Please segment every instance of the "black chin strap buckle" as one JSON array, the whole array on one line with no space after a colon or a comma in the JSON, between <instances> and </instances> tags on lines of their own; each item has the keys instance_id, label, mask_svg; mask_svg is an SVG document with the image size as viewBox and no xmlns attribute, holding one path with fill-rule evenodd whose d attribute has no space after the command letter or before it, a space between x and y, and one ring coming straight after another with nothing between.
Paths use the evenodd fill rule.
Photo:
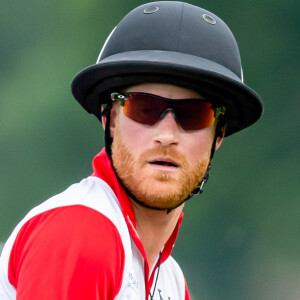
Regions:
<instances>
[{"instance_id":1,"label":"black chin strap buckle","mask_svg":"<svg viewBox=\"0 0 300 300\"><path fill-rule=\"evenodd\" d=\"M190 195L191 196L195 195L199 195L199 194L203 193L203 188L205 183L208 181L209 177L209 172L211 168L211 163L209 163L205 174L201 181L200 182L197 186L192 192Z\"/></svg>"}]
</instances>

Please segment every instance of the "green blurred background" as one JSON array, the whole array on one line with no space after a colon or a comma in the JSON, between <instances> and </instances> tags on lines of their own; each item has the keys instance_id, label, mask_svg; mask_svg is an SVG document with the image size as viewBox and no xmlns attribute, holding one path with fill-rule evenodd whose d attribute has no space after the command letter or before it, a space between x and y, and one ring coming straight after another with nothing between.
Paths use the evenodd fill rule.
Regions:
<instances>
[{"instance_id":1,"label":"green blurred background","mask_svg":"<svg viewBox=\"0 0 300 300\"><path fill-rule=\"evenodd\" d=\"M174 253L185 273L193 299L268 299L300 299L300 247L299 154L300 147L299 138L300 93L299 80L299 46L300 31L299 2L295 0L209 1L188 1L214 12L228 24L236 36L240 49L246 83L260 94L265 104L265 114L258 123L242 132L226 139L214 158L210 181L206 185L204 194L189 201L185 208L185 218ZM13 228L29 209L91 173L91 160L103 145L102 129L96 118L86 114L72 97L69 86L74 75L83 68L95 62L106 37L123 16L134 7L147 1L119 0L59 0L38 0L22 1L10 0L1 6L0 16L1 22L0 125L0 152L1 156L0 181L0 249Z\"/></svg>"}]
</instances>

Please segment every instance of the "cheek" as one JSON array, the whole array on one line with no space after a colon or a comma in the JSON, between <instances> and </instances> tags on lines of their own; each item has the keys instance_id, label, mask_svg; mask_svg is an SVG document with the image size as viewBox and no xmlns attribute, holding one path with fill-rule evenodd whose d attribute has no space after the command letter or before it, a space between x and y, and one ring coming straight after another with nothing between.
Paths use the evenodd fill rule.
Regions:
<instances>
[{"instance_id":1,"label":"cheek","mask_svg":"<svg viewBox=\"0 0 300 300\"><path fill-rule=\"evenodd\" d=\"M187 157L190 162L197 161L205 156L205 157L210 153L213 141L214 135L213 137L214 132L212 127L211 127L200 130L199 132L192 133L188 133L186 137L184 142L185 146L185 154L189 157Z\"/></svg>"},{"instance_id":2,"label":"cheek","mask_svg":"<svg viewBox=\"0 0 300 300\"><path fill-rule=\"evenodd\" d=\"M125 116L124 115L120 115L119 122L120 134L121 132L122 139L126 144L127 148L135 155L139 155L147 145L149 143L150 139L149 132L147 126L138 123L131 120Z\"/></svg>"}]
</instances>

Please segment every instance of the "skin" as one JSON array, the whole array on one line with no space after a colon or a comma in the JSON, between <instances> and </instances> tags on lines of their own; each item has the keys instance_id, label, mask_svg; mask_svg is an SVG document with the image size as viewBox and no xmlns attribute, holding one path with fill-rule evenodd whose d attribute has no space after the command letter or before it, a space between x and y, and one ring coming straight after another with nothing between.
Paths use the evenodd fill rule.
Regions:
<instances>
[{"instance_id":1,"label":"skin","mask_svg":"<svg viewBox=\"0 0 300 300\"><path fill-rule=\"evenodd\" d=\"M150 269L161 250L173 231L183 208L183 204L166 214L166 210L180 203L194 188L202 178L208 165L210 152L214 138L215 126L193 131L184 131L176 122L171 112L167 113L164 118L152 126L140 124L125 116L121 107L118 103L114 102L111 112L110 133L113 140L112 151L113 161L119 175L123 182L136 197L148 205L166 209L160 211L147 208L131 200L136 219L137 231L144 246L147 256ZM171 99L178 99L203 98L193 90L167 84L151 83L144 83L127 88L125 92L141 92L148 93ZM163 165L155 164L156 161L173 162L176 166ZM218 137L216 143L217 150L222 142L222 138ZM103 118L103 127L107 121Z\"/></svg>"}]
</instances>

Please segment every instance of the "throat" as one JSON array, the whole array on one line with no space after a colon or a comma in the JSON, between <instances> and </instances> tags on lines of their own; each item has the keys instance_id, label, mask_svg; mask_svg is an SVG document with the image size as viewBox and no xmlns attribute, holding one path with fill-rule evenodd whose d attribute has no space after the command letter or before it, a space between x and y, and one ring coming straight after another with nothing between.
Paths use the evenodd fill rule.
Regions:
<instances>
[{"instance_id":1,"label":"throat","mask_svg":"<svg viewBox=\"0 0 300 300\"><path fill-rule=\"evenodd\" d=\"M177 223L181 212L183 207L179 207L175 209L168 214L164 211L159 211L150 209L139 205L132 201L132 205L135 213L136 221L136 229L142 243L144 247L147 257L149 265L150 270L151 270L161 250L167 242L172 234Z\"/></svg>"}]
</instances>

